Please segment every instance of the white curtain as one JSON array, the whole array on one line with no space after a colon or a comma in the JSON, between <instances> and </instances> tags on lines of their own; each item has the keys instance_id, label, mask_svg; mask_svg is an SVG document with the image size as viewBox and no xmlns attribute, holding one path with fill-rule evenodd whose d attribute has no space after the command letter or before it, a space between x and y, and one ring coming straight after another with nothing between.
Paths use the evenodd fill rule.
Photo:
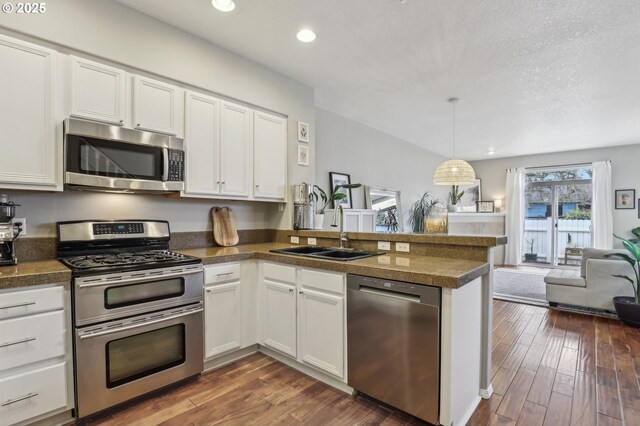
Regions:
<instances>
[{"instance_id":1,"label":"white curtain","mask_svg":"<svg viewBox=\"0 0 640 426\"><path fill-rule=\"evenodd\" d=\"M613 247L613 199L611 179L611 161L602 161L592 163L593 170L592 183L593 192L592 203L593 248L610 249Z\"/></svg>"},{"instance_id":2,"label":"white curtain","mask_svg":"<svg viewBox=\"0 0 640 426\"><path fill-rule=\"evenodd\" d=\"M522 253L522 241L524 230L524 201L525 169L521 168L507 170L505 203L506 209L506 233L508 240L505 250L505 264L510 265L517 265L521 263Z\"/></svg>"}]
</instances>

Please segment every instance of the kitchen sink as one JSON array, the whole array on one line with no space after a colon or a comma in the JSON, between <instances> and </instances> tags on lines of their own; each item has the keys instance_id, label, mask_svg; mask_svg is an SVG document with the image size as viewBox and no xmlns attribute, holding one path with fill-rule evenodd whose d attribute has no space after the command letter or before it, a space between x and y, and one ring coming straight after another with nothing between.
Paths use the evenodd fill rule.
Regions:
<instances>
[{"instance_id":1,"label":"kitchen sink","mask_svg":"<svg viewBox=\"0 0 640 426\"><path fill-rule=\"evenodd\" d=\"M293 247L282 249L271 250L271 252L283 254L288 254L309 257L327 259L341 261L357 260L382 254L384 252L373 252L349 249L344 249L314 246L302 246L300 247Z\"/></svg>"}]
</instances>

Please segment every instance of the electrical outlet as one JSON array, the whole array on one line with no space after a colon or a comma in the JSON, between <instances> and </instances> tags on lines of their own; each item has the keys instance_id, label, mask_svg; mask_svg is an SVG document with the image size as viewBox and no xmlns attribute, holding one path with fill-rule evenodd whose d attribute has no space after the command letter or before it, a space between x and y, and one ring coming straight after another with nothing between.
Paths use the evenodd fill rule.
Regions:
<instances>
[{"instance_id":1,"label":"electrical outlet","mask_svg":"<svg viewBox=\"0 0 640 426\"><path fill-rule=\"evenodd\" d=\"M317 244L317 240L318 239L314 238L309 237L307 240L307 243L310 245L315 245Z\"/></svg>"},{"instance_id":2,"label":"electrical outlet","mask_svg":"<svg viewBox=\"0 0 640 426\"><path fill-rule=\"evenodd\" d=\"M297 236L291 236L290 239L291 243L294 244L299 244L299 237Z\"/></svg>"},{"instance_id":3,"label":"electrical outlet","mask_svg":"<svg viewBox=\"0 0 640 426\"><path fill-rule=\"evenodd\" d=\"M396 251L401 252L409 252L410 250L410 244L408 243L403 243L397 242L396 245Z\"/></svg>"},{"instance_id":4,"label":"electrical outlet","mask_svg":"<svg viewBox=\"0 0 640 426\"><path fill-rule=\"evenodd\" d=\"M27 234L27 227L26 218L13 218L12 221L13 224L18 223L22 223L22 225L20 226L22 229L20 236L26 236Z\"/></svg>"},{"instance_id":5,"label":"electrical outlet","mask_svg":"<svg viewBox=\"0 0 640 426\"><path fill-rule=\"evenodd\" d=\"M384 250L389 251L391 250L391 246L390 242L379 241L378 244L378 250Z\"/></svg>"}]
</instances>

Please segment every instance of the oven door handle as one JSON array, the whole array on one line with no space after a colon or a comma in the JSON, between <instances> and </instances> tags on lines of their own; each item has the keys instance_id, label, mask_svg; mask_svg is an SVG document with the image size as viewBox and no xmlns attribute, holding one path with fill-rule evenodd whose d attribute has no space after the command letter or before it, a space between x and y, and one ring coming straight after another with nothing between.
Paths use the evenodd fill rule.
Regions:
<instances>
[{"instance_id":1,"label":"oven door handle","mask_svg":"<svg viewBox=\"0 0 640 426\"><path fill-rule=\"evenodd\" d=\"M126 285L136 283L158 281L159 279L170 278L195 274L204 272L201 268L196 269L179 271L174 273L151 275L146 275L141 277L125 278L120 281L115 281L117 280L110 281L102 279L99 281L93 282L79 283L77 284L78 288L98 287L109 286L115 286Z\"/></svg>"},{"instance_id":2,"label":"oven door handle","mask_svg":"<svg viewBox=\"0 0 640 426\"><path fill-rule=\"evenodd\" d=\"M108 330L100 331L94 333L79 335L79 338L82 340L95 337L102 336L119 332L138 328L163 322L198 313L203 312L204 308L198 308L194 309L172 315L138 323L134 324L131 324L119 327L115 327Z\"/></svg>"},{"instance_id":3,"label":"oven door handle","mask_svg":"<svg viewBox=\"0 0 640 426\"><path fill-rule=\"evenodd\" d=\"M162 180L165 182L169 180L169 152L168 148L163 148L163 171Z\"/></svg>"}]
</instances>

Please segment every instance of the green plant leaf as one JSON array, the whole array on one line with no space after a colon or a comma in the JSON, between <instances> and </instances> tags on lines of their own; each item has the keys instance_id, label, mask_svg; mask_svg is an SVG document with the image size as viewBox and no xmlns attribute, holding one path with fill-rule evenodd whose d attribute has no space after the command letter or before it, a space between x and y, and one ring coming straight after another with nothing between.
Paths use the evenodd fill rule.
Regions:
<instances>
[{"instance_id":1,"label":"green plant leaf","mask_svg":"<svg viewBox=\"0 0 640 426\"><path fill-rule=\"evenodd\" d=\"M640 227L637 227L631 230L631 231L636 237L640 238Z\"/></svg>"},{"instance_id":2,"label":"green plant leaf","mask_svg":"<svg viewBox=\"0 0 640 426\"><path fill-rule=\"evenodd\" d=\"M606 258L619 258L619 259L627 261L630 265L635 266L636 262L632 257L625 253L610 253L612 254L607 254L603 256Z\"/></svg>"},{"instance_id":3,"label":"green plant leaf","mask_svg":"<svg viewBox=\"0 0 640 426\"><path fill-rule=\"evenodd\" d=\"M347 194L343 193L334 193L333 198L335 200L341 200L347 198Z\"/></svg>"},{"instance_id":4,"label":"green plant leaf","mask_svg":"<svg viewBox=\"0 0 640 426\"><path fill-rule=\"evenodd\" d=\"M628 281L629 281L633 286L634 282L630 277L622 275L613 275L611 276L627 280Z\"/></svg>"},{"instance_id":5,"label":"green plant leaf","mask_svg":"<svg viewBox=\"0 0 640 426\"><path fill-rule=\"evenodd\" d=\"M636 259L637 262L640 262L640 248L630 241L629 241L614 234L614 238L615 237L621 241L624 248L631 253L632 257Z\"/></svg>"}]
</instances>

